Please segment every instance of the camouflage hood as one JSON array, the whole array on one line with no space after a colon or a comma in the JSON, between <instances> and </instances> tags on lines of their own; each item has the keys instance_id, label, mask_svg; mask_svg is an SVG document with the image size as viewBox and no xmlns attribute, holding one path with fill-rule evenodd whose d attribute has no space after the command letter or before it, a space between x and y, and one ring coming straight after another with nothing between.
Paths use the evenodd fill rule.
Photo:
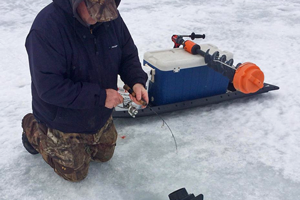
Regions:
<instances>
[{"instance_id":1,"label":"camouflage hood","mask_svg":"<svg viewBox=\"0 0 300 200\"><path fill-rule=\"evenodd\" d=\"M80 18L80 17L77 12L77 9L78 5L84 0L53 0L53 2L66 12L73 16L82 24L86 26L88 25ZM121 0L115 0L116 6L118 7L120 3Z\"/></svg>"}]
</instances>

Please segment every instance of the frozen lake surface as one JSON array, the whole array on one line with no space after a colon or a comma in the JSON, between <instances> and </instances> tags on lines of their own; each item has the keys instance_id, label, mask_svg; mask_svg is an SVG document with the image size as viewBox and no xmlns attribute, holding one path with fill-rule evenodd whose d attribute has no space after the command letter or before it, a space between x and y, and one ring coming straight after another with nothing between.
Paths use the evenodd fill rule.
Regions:
<instances>
[{"instance_id":1,"label":"frozen lake surface","mask_svg":"<svg viewBox=\"0 0 300 200\"><path fill-rule=\"evenodd\" d=\"M80 183L70 183L56 175L50 167L45 163L40 155L30 155L23 147L21 141L21 119L26 113L31 112L30 74L24 43L32 22L39 11L52 1L46 0L0 1L0 70L1 90L0 103L0 199L10 200L17 199L66 199L145 200L168 200L168 194L185 186L189 192L196 194L203 193L206 200L300 200L300 81L300 0L294 0L221 0L204 1L188 0L123 0L119 8L120 12L126 23L139 50L141 61L145 52L150 51L172 48L171 35L176 34L205 33L207 38L196 43L210 43L234 53L235 63L249 61L257 64L265 72L266 82L279 86L281 90L243 99L162 115L173 131L178 144L178 152L176 153L173 140L168 129L157 116L137 119L116 119L115 123L119 133L115 156L107 163L91 163L88 177Z\"/></svg>"}]
</instances>

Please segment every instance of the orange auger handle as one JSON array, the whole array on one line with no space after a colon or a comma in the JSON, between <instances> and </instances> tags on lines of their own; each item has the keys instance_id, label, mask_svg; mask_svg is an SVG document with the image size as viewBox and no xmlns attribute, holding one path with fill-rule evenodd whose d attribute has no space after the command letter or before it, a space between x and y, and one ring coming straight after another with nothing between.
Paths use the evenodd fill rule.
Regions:
<instances>
[{"instance_id":1,"label":"orange auger handle","mask_svg":"<svg viewBox=\"0 0 300 200\"><path fill-rule=\"evenodd\" d=\"M264 74L256 64L250 62L246 62L246 63L241 64L236 71L234 77L232 84L233 83L235 89L241 92L246 94L253 93L257 92L260 89L264 87Z\"/></svg>"},{"instance_id":2,"label":"orange auger handle","mask_svg":"<svg viewBox=\"0 0 300 200\"><path fill-rule=\"evenodd\" d=\"M195 54L196 50L195 48L197 48L197 45L199 45L190 40L186 40L184 43L184 49L188 52L192 54Z\"/></svg>"}]
</instances>

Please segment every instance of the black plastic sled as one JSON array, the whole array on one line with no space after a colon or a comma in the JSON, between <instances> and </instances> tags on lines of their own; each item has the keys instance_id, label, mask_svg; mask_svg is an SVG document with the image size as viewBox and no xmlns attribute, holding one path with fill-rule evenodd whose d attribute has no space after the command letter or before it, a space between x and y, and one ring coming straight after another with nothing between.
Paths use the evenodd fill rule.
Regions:
<instances>
[{"instance_id":1,"label":"black plastic sled","mask_svg":"<svg viewBox=\"0 0 300 200\"><path fill-rule=\"evenodd\" d=\"M139 109L137 115L136 113L135 117L141 117L148 116L165 113L177 111L185 109L208 105L213 104L221 103L222 102L236 99L240 98L253 96L259 94L279 89L279 87L277 86L266 83L264 83L264 87L256 92L257 93L245 94L234 90L229 90L224 94L217 95L193 100L191 100L169 104L158 106L152 106L150 103L147 108L143 109ZM129 118L133 117L127 112L129 111L125 109L121 110L117 110L115 108L112 114L114 118Z\"/></svg>"}]
</instances>

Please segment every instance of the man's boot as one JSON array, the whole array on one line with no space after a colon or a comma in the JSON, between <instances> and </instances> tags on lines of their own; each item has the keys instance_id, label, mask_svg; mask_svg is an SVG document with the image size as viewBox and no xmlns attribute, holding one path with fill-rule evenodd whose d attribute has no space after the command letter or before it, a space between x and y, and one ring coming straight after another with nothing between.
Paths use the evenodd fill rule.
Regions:
<instances>
[{"instance_id":1,"label":"man's boot","mask_svg":"<svg viewBox=\"0 0 300 200\"><path fill-rule=\"evenodd\" d=\"M23 145L28 152L32 154L37 154L39 153L32 145L29 141L27 136L32 137L37 134L36 131L38 131L37 122L34 117L33 114L30 113L25 116L24 117L22 121L22 126L23 130L22 137L22 141Z\"/></svg>"}]
</instances>

